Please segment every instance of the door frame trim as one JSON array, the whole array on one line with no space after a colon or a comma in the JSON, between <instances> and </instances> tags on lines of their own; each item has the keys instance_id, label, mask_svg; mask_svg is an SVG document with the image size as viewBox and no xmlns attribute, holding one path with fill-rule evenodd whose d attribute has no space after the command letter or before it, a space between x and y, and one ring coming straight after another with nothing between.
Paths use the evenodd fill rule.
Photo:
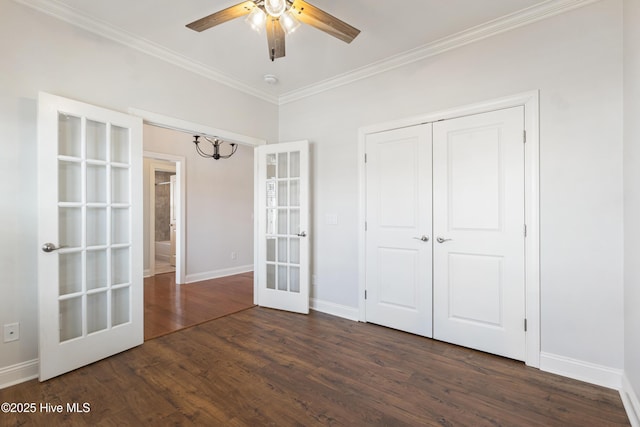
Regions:
<instances>
[{"instance_id":1,"label":"door frame trim","mask_svg":"<svg viewBox=\"0 0 640 427\"><path fill-rule=\"evenodd\" d=\"M540 365L540 197L539 189L540 185L539 89L530 91L449 109L362 127L358 131L358 185L359 201L358 216L360 225L358 235L358 263L359 321L366 322L365 294L366 286L366 235L365 231L366 211L366 182L365 153L367 135L400 128L514 107L524 106L525 114L524 121L526 133L525 156L525 222L527 226L527 236L525 240L525 310L527 322L525 364L539 369Z\"/></svg>"}]
</instances>

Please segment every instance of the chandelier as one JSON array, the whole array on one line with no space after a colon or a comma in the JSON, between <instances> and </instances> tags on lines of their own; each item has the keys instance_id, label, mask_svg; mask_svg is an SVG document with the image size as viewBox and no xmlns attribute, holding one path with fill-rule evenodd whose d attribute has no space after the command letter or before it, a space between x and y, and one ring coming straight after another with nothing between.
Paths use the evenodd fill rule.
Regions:
<instances>
[{"instance_id":1,"label":"chandelier","mask_svg":"<svg viewBox=\"0 0 640 427\"><path fill-rule=\"evenodd\" d=\"M208 158L212 158L216 160L221 159L225 159L229 158L237 151L238 145L235 143L229 143L231 147L231 152L226 155L220 155L220 149L221 145L225 142L215 137L212 139L206 136L202 136L205 140L211 144L212 148L212 153L208 153L200 147L200 140L199 142L200 135L194 135L194 140L193 142L195 145L197 153L202 157Z\"/></svg>"}]
</instances>

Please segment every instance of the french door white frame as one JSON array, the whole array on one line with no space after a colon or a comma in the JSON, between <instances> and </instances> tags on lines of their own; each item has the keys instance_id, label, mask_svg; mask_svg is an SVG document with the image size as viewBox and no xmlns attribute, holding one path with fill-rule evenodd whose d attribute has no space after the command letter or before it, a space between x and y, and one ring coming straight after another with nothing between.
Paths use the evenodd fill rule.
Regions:
<instances>
[{"instance_id":1,"label":"french door white frame","mask_svg":"<svg viewBox=\"0 0 640 427\"><path fill-rule=\"evenodd\" d=\"M451 109L359 128L358 156L359 160L359 221L358 252L359 320L366 321L365 291L366 287L366 237L364 224L366 220L366 172L364 159L367 135L389 130L487 112L524 105L526 138L525 151L525 221L527 228L527 236L525 240L525 304L527 324L525 364L539 369L540 364L540 240L539 207L540 203L539 190L539 144L539 90L532 91Z\"/></svg>"},{"instance_id":2,"label":"french door white frame","mask_svg":"<svg viewBox=\"0 0 640 427\"><path fill-rule=\"evenodd\" d=\"M254 147L267 144L266 140L252 137L208 126L139 109L129 108L128 113L143 119L144 124L195 134L215 135L226 141L232 142L247 146ZM180 183L180 191L183 198L186 197L186 180L185 176L186 164L182 162L182 167L178 168L178 163L176 166L176 174L179 175ZM182 229L176 243L181 245L185 250L180 251L181 256L185 256L186 248L186 230ZM183 268L179 276L176 270L176 280L180 279L180 283L186 283L186 258L180 262ZM254 218L254 269L257 264L257 244L258 238L256 221ZM172 160L171 155L159 153L149 153L145 152L144 155L151 154L147 157L153 157L165 160ZM179 213L182 218L186 219L186 207L182 202ZM254 300L257 301L257 275L254 274ZM256 177L254 175L254 206L257 205L257 193L255 189L257 185ZM185 221L179 221L184 228ZM185 162L185 158L180 158Z\"/></svg>"}]
</instances>

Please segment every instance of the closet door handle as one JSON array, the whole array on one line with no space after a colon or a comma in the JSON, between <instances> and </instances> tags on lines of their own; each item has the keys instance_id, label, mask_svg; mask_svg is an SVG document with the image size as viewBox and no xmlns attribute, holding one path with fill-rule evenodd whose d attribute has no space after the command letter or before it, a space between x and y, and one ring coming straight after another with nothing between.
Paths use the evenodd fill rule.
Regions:
<instances>
[{"instance_id":1,"label":"closet door handle","mask_svg":"<svg viewBox=\"0 0 640 427\"><path fill-rule=\"evenodd\" d=\"M424 235L420 237L413 237L413 239L420 240L424 242L428 242L429 241L429 237Z\"/></svg>"},{"instance_id":2,"label":"closet door handle","mask_svg":"<svg viewBox=\"0 0 640 427\"><path fill-rule=\"evenodd\" d=\"M452 240L453 239L447 238L437 237L437 239L436 239L438 243L444 243L444 242Z\"/></svg>"}]
</instances>

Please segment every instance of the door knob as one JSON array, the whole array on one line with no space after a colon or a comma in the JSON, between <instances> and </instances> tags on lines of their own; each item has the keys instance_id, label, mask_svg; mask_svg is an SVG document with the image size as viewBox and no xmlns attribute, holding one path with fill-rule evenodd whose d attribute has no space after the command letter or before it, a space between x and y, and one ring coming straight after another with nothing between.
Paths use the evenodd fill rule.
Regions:
<instances>
[{"instance_id":1,"label":"door knob","mask_svg":"<svg viewBox=\"0 0 640 427\"><path fill-rule=\"evenodd\" d=\"M437 237L437 239L436 239L438 243L444 243L444 242L452 240L453 239L447 238Z\"/></svg>"},{"instance_id":2,"label":"door knob","mask_svg":"<svg viewBox=\"0 0 640 427\"><path fill-rule=\"evenodd\" d=\"M420 237L413 237L413 239L420 240L424 242L428 242L429 241L429 237L424 235Z\"/></svg>"},{"instance_id":3,"label":"door knob","mask_svg":"<svg viewBox=\"0 0 640 427\"><path fill-rule=\"evenodd\" d=\"M45 243L42 247L42 249L43 251L48 253L60 249L59 247L56 247L56 245L52 243Z\"/></svg>"}]
</instances>

